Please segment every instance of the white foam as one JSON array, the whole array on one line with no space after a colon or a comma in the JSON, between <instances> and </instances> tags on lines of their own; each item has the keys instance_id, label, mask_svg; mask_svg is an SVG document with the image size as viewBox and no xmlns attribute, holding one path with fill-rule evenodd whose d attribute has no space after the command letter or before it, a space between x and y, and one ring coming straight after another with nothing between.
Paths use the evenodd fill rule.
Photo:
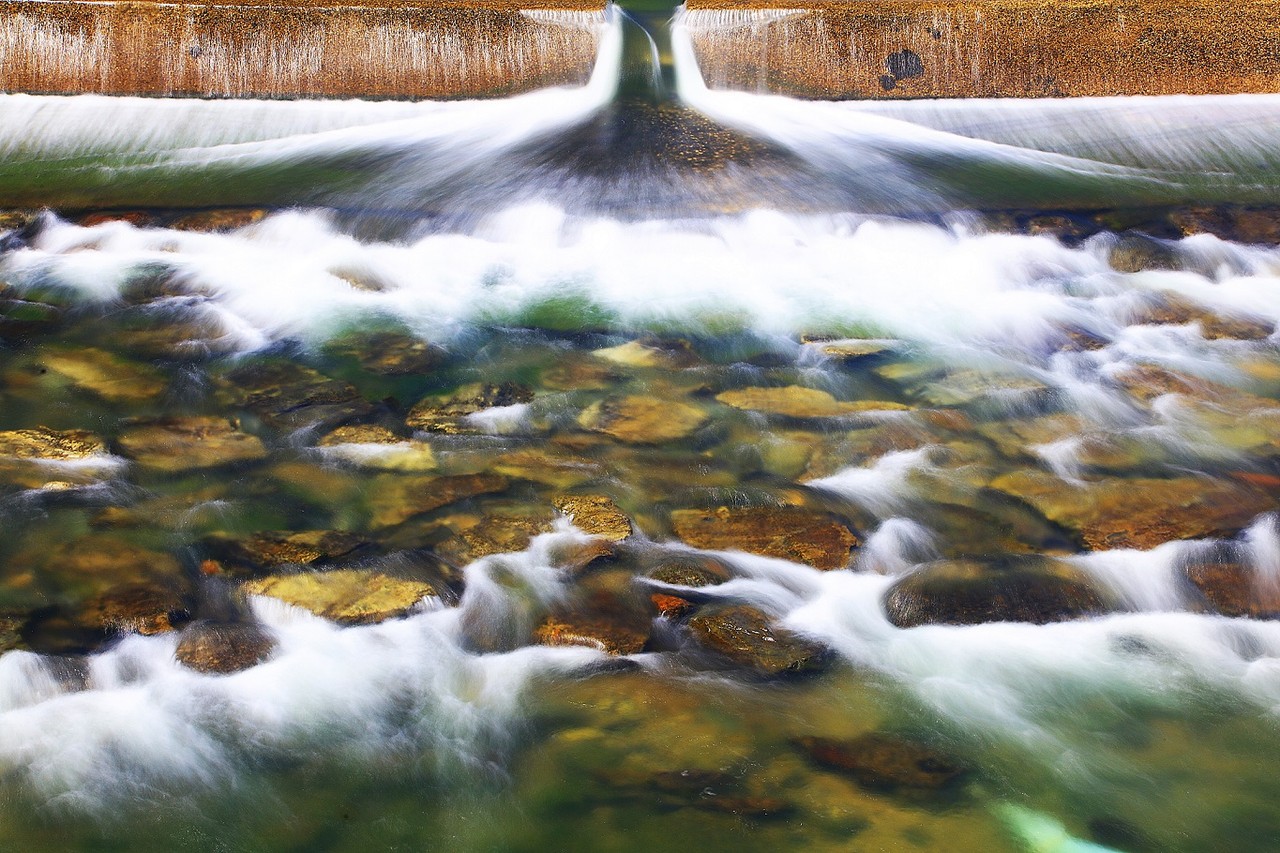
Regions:
<instances>
[{"instance_id":1,"label":"white foam","mask_svg":"<svg viewBox=\"0 0 1280 853\"><path fill-rule=\"evenodd\" d=\"M483 749L509 742L523 693L531 678L566 673L600 658L599 652L584 648L530 646L482 655L467 650L468 632L507 631L516 612L534 621L563 588L563 578L550 562L555 549L580 542L584 536L563 523L559 532L538 537L527 553L492 558L467 569L469 585L458 608L431 606L416 616L371 626L343 628L271 599L254 599L254 613L279 642L270 660L243 672L224 676L196 674L173 658L176 636L130 637L108 651L88 658L87 689L58 677L51 664L25 651L0 655L0 774L21 777L56 806L89 811L108 810L130 799L149 800L160 789L179 784L213 788L235 784L240 775L273 756L285 757L301 749L367 760L400 750L432 750L443 764L480 763Z\"/></svg>"}]
</instances>

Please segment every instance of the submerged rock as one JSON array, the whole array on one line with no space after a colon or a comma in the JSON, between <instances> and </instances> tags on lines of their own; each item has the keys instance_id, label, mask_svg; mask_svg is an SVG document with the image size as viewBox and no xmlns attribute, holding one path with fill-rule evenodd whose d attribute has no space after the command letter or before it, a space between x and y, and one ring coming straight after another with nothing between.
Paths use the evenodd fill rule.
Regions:
<instances>
[{"instance_id":1,"label":"submerged rock","mask_svg":"<svg viewBox=\"0 0 1280 853\"><path fill-rule=\"evenodd\" d=\"M253 412L267 425L277 429L294 430L306 427L333 426L368 415L373 408L350 383L328 377L314 370L293 362L275 361L248 365L233 371L225 377L226 392L232 402Z\"/></svg>"},{"instance_id":2,"label":"submerged rock","mask_svg":"<svg viewBox=\"0 0 1280 853\"><path fill-rule=\"evenodd\" d=\"M184 214L170 221L167 225L174 230L205 232L228 232L261 222L268 214L267 210L256 208L216 208Z\"/></svg>"},{"instance_id":3,"label":"submerged rock","mask_svg":"<svg viewBox=\"0 0 1280 853\"><path fill-rule=\"evenodd\" d=\"M23 643L20 630L24 620L22 616L6 614L0 614L0 655L8 651L22 647Z\"/></svg>"},{"instance_id":4,"label":"submerged rock","mask_svg":"<svg viewBox=\"0 0 1280 853\"><path fill-rule=\"evenodd\" d=\"M1275 500L1264 491L1241 483L1198 477L1163 479L1137 478L1104 478L1082 484L1070 484L1045 472L1030 469L1007 474L993 481L991 486L1031 505L1049 520L1073 532L1092 550L1123 548L1149 549L1168 541L1233 535L1248 525L1258 514L1275 508Z\"/></svg>"},{"instance_id":5,"label":"submerged rock","mask_svg":"<svg viewBox=\"0 0 1280 853\"><path fill-rule=\"evenodd\" d=\"M584 428L605 434L624 442L636 444L662 444L688 438L707 422L709 416L700 408L689 403L644 396L625 396L596 403L582 412L577 422Z\"/></svg>"},{"instance_id":6,"label":"submerged rock","mask_svg":"<svg viewBox=\"0 0 1280 853\"><path fill-rule=\"evenodd\" d=\"M173 585L134 583L119 586L82 604L73 617L76 622L111 634L132 633L151 635L173 631L190 621L191 613L186 601Z\"/></svg>"},{"instance_id":7,"label":"submerged rock","mask_svg":"<svg viewBox=\"0 0 1280 853\"><path fill-rule=\"evenodd\" d=\"M815 671L825 667L829 655L826 649L784 629L773 626L771 619L759 609L745 605L730 605L702 611L688 621L689 630L699 644L737 664L764 676L775 676Z\"/></svg>"},{"instance_id":8,"label":"submerged rock","mask_svg":"<svg viewBox=\"0 0 1280 853\"><path fill-rule=\"evenodd\" d=\"M722 392L715 397L720 402L735 408L799 419L816 419L836 417L871 411L902 411L911 408L895 402L865 400L852 402L838 401L829 392L798 386L781 387L752 387Z\"/></svg>"},{"instance_id":9,"label":"submerged rock","mask_svg":"<svg viewBox=\"0 0 1280 853\"><path fill-rule=\"evenodd\" d=\"M36 428L0 431L0 457L28 460L63 461L73 461L82 460L106 453L106 446L102 439L87 430L54 430L41 426Z\"/></svg>"},{"instance_id":10,"label":"submerged rock","mask_svg":"<svg viewBox=\"0 0 1280 853\"><path fill-rule=\"evenodd\" d=\"M900 629L932 624L966 625L993 622L1023 622L1043 624L1101 614L1108 610L1103 598L1087 574L1065 562L1037 556L999 557L1001 558L948 560L925 564L896 582L885 595L883 603L887 619Z\"/></svg>"},{"instance_id":11,"label":"submerged rock","mask_svg":"<svg viewBox=\"0 0 1280 853\"><path fill-rule=\"evenodd\" d=\"M325 449L327 455L357 467L389 471L419 472L433 470L438 466L431 446L426 442L401 438L384 427L373 425L349 425L340 427L323 437L317 446Z\"/></svg>"},{"instance_id":12,"label":"submerged rock","mask_svg":"<svg viewBox=\"0 0 1280 853\"><path fill-rule=\"evenodd\" d=\"M921 791L938 791L954 786L966 773L965 768L953 759L923 745L884 733L869 733L851 740L840 740L818 737L798 737L792 741L817 765L849 776L864 787L878 791L895 791L901 789Z\"/></svg>"},{"instance_id":13,"label":"submerged rock","mask_svg":"<svg viewBox=\"0 0 1280 853\"><path fill-rule=\"evenodd\" d=\"M197 623L184 630L175 651L175 658L186 667L200 672L214 674L230 674L250 668L268 659L276 647L276 641L269 631L257 625L246 623Z\"/></svg>"},{"instance_id":14,"label":"submerged rock","mask_svg":"<svg viewBox=\"0 0 1280 853\"><path fill-rule=\"evenodd\" d=\"M557 512L571 519L574 525L585 533L614 541L621 541L631 536L633 531L631 521L611 499L602 495L562 495L553 499L553 504Z\"/></svg>"},{"instance_id":15,"label":"submerged rock","mask_svg":"<svg viewBox=\"0 0 1280 853\"><path fill-rule=\"evenodd\" d=\"M219 467L262 460L267 457L267 451L260 439L238 429L236 424L220 417L187 417L134 421L125 428L116 440L121 452L141 466L159 471L173 473Z\"/></svg>"},{"instance_id":16,"label":"submerged rock","mask_svg":"<svg viewBox=\"0 0 1280 853\"><path fill-rule=\"evenodd\" d=\"M471 474L439 477L384 475L377 476L371 485L368 501L372 525L376 528L390 527L401 523L417 515L481 495L505 491L510 483L505 477L491 474Z\"/></svg>"},{"instance_id":17,"label":"submerged rock","mask_svg":"<svg viewBox=\"0 0 1280 853\"><path fill-rule=\"evenodd\" d=\"M499 455L492 460L491 471L514 478L547 485L557 489L569 489L599 478L606 474L603 466L576 453L559 451L555 448L530 447Z\"/></svg>"},{"instance_id":18,"label":"submerged rock","mask_svg":"<svg viewBox=\"0 0 1280 853\"><path fill-rule=\"evenodd\" d=\"M412 428L449 434L460 434L480 431L466 422L468 417L485 410L531 402L533 398L533 391L525 386L510 382L497 384L485 384L477 383L462 386L446 394L427 396L414 405L407 417L406 422Z\"/></svg>"},{"instance_id":19,"label":"submerged rock","mask_svg":"<svg viewBox=\"0 0 1280 853\"><path fill-rule=\"evenodd\" d=\"M1119 272L1128 273L1135 273L1147 270L1177 270L1183 266L1176 245L1137 233L1129 233L1120 236L1110 248L1108 254L1108 261L1112 268Z\"/></svg>"},{"instance_id":20,"label":"submerged rock","mask_svg":"<svg viewBox=\"0 0 1280 853\"><path fill-rule=\"evenodd\" d=\"M355 360L362 369L378 375L396 377L428 374L443 363L446 357L444 350L412 335L393 331L348 334L340 340L326 346L326 351L335 355Z\"/></svg>"},{"instance_id":21,"label":"submerged rock","mask_svg":"<svg viewBox=\"0 0 1280 853\"><path fill-rule=\"evenodd\" d=\"M1243 314L1218 314L1207 307L1176 293L1161 293L1150 297L1134 319L1136 323L1152 325L1185 325L1199 323L1202 335L1207 339L1260 340L1268 338L1275 330L1274 322L1260 317Z\"/></svg>"},{"instance_id":22,"label":"submerged rock","mask_svg":"<svg viewBox=\"0 0 1280 853\"><path fill-rule=\"evenodd\" d=\"M155 369L137 364L102 349L83 347L72 350L45 350L39 357L40 366L64 378L76 389L93 394L110 403L137 403L152 400L160 396L167 390L168 382L164 375Z\"/></svg>"},{"instance_id":23,"label":"submerged rock","mask_svg":"<svg viewBox=\"0 0 1280 853\"><path fill-rule=\"evenodd\" d=\"M0 339L21 340L47 333L57 328L63 319L63 307L30 298L0 280Z\"/></svg>"},{"instance_id":24,"label":"submerged rock","mask_svg":"<svg viewBox=\"0 0 1280 853\"><path fill-rule=\"evenodd\" d=\"M454 535L435 546L436 554L455 566L464 566L478 559L495 554L516 552L525 550L534 536L550 531L553 527L553 514L547 507L537 507L521 512L489 512L465 520L451 519L448 526L455 530Z\"/></svg>"},{"instance_id":25,"label":"submerged rock","mask_svg":"<svg viewBox=\"0 0 1280 853\"><path fill-rule=\"evenodd\" d=\"M258 571L286 565L317 565L345 557L370 544L368 540L350 532L329 530L271 531L258 533L247 538L237 539L224 536L209 537L201 543L221 562L252 571Z\"/></svg>"},{"instance_id":26,"label":"submerged rock","mask_svg":"<svg viewBox=\"0 0 1280 853\"><path fill-rule=\"evenodd\" d=\"M677 538L694 547L709 550L736 550L788 560L825 570L844 568L848 563L851 550L860 544L858 537L845 525L826 513L799 507L722 507L712 510L678 509L671 514L672 528Z\"/></svg>"},{"instance_id":27,"label":"submerged rock","mask_svg":"<svg viewBox=\"0 0 1280 853\"><path fill-rule=\"evenodd\" d=\"M617 346L591 351L593 356L609 363L630 368L645 368L674 369L686 368L698 363L699 359L687 341L664 342L665 346L656 346L638 341L630 341Z\"/></svg>"},{"instance_id":28,"label":"submerged rock","mask_svg":"<svg viewBox=\"0 0 1280 853\"><path fill-rule=\"evenodd\" d=\"M728 581L733 576L727 566L712 558L699 555L675 555L662 558L657 565L648 571L647 577L659 582L676 586L699 587L719 585Z\"/></svg>"},{"instance_id":29,"label":"submerged rock","mask_svg":"<svg viewBox=\"0 0 1280 853\"><path fill-rule=\"evenodd\" d=\"M348 569L272 576L245 581L242 588L246 593L272 597L309 611L318 616L347 625L369 624L405 616L427 597L436 595L434 588L427 582L401 579L375 572Z\"/></svg>"},{"instance_id":30,"label":"submerged rock","mask_svg":"<svg viewBox=\"0 0 1280 853\"><path fill-rule=\"evenodd\" d=\"M1256 570L1237 560L1194 562L1184 568L1185 577L1212 609L1226 616L1271 619L1280 618L1280 584L1260 577Z\"/></svg>"},{"instance_id":31,"label":"submerged rock","mask_svg":"<svg viewBox=\"0 0 1280 853\"><path fill-rule=\"evenodd\" d=\"M651 806L655 803L665 808L689 808L737 815L741 817L767 818L786 814L794 809L794 805L786 800L744 790L743 780L734 774L719 770L685 769L655 772L643 775L614 770L594 774L600 783L616 793Z\"/></svg>"}]
</instances>

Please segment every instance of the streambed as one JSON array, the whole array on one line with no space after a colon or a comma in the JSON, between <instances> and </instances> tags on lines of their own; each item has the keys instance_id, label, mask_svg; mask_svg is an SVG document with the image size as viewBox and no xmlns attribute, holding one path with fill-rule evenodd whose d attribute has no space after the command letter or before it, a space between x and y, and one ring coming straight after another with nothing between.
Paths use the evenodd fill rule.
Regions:
<instances>
[{"instance_id":1,"label":"streambed","mask_svg":"<svg viewBox=\"0 0 1280 853\"><path fill-rule=\"evenodd\" d=\"M373 849L637 849L666 842L689 848L1050 849L1072 836L1116 849L1267 848L1271 834L1278 669L1275 422L1280 419L1275 250L1202 235L1171 242L1103 232L1072 246L1051 237L862 217L760 213L673 225L585 219L540 207L508 210L469 234L433 233L410 243L356 242L320 213L282 212L225 233L196 233L110 220L86 228L47 216L14 233L0 268L5 285L0 411L4 516L0 743L6 846L40 848Z\"/></svg>"}]
</instances>

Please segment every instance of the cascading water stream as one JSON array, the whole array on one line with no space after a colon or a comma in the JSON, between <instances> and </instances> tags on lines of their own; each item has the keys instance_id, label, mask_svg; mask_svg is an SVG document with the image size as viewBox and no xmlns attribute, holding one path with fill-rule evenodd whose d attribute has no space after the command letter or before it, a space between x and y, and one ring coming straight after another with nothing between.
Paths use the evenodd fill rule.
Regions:
<instances>
[{"instance_id":1,"label":"cascading water stream","mask_svg":"<svg viewBox=\"0 0 1280 853\"><path fill-rule=\"evenodd\" d=\"M1272 186L1263 131L1224 143L1245 113L1275 99L853 106L708 89L698 75L690 29L726 23L681 13L668 43L656 9L628 27L614 9L600 18L600 60L590 85L485 103L191 103L0 97L0 152L0 193L36 200L64 179L66 206L235 202L287 207L225 234L112 221L83 226L47 213L0 239L0 651L0 847L18 849L655 849L823 849L1142 850L1266 849L1273 841L1280 678L1278 479L1280 251L1203 234L1169 241L1106 230L1072 240L983 230L963 208L1023 203L1188 201L1207 186L1233 199ZM208 627L271 644L241 671L200 672L180 649ZM161 612L122 624L119 609L167 591ZM1188 140L1194 107L1226 123ZM357 577L337 601L307 583Z\"/></svg>"}]
</instances>

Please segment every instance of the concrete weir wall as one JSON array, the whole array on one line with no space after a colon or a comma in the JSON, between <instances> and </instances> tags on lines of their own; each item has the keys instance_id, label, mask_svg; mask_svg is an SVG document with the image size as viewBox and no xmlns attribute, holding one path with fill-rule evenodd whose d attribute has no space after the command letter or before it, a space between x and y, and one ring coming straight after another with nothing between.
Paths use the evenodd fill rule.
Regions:
<instances>
[{"instance_id":1,"label":"concrete weir wall","mask_svg":"<svg viewBox=\"0 0 1280 853\"><path fill-rule=\"evenodd\" d=\"M1093 96L1280 92L1280 0L829 0L777 0L689 0L681 19L693 45L703 76L709 87L772 92L819 99L864 99Z\"/></svg>"},{"instance_id":2,"label":"concrete weir wall","mask_svg":"<svg viewBox=\"0 0 1280 853\"><path fill-rule=\"evenodd\" d=\"M121 2L117 0L0 0L0 91L54 94L102 93L106 94L210 97L268 97L455 98L513 94L547 86L584 84L589 78L605 26L605 0L352 0L232 0L228 2Z\"/></svg>"}]
</instances>

